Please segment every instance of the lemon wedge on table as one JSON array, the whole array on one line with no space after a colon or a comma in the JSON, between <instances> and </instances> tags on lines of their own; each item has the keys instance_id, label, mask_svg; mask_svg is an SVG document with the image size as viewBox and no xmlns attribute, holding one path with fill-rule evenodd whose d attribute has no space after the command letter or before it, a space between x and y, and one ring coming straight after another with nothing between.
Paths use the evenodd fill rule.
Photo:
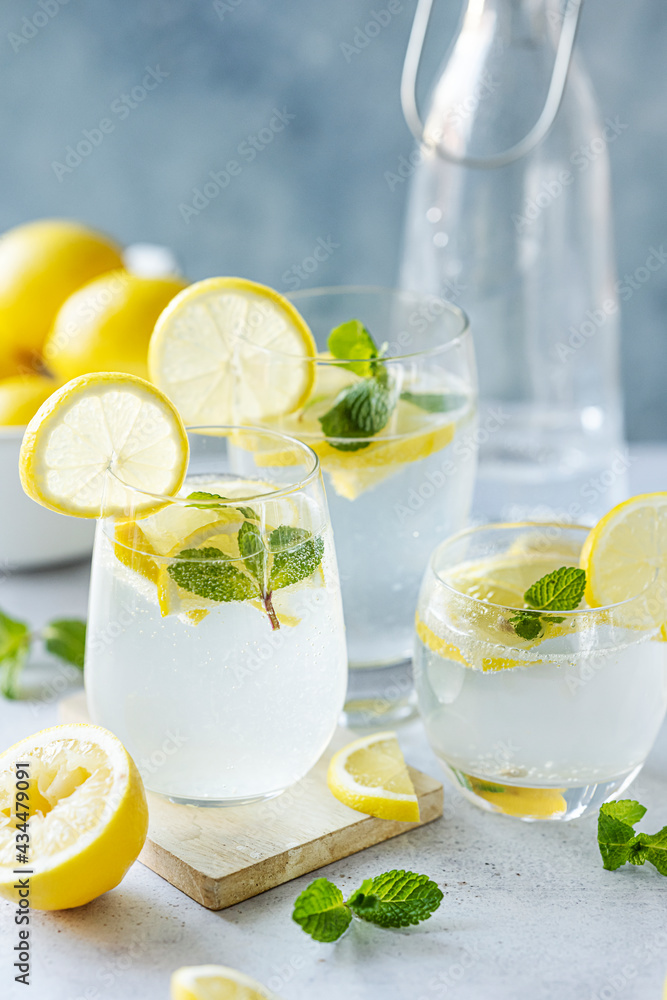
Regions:
<instances>
[{"instance_id":1,"label":"lemon wedge on table","mask_svg":"<svg viewBox=\"0 0 667 1000\"><path fill-rule=\"evenodd\" d=\"M656 627L667 623L667 492L637 495L618 505L603 517L588 535L581 552L580 565L586 572L586 600L590 607L602 607L619 603L643 595L646 616Z\"/></svg>"},{"instance_id":2,"label":"lemon wedge on table","mask_svg":"<svg viewBox=\"0 0 667 1000\"><path fill-rule=\"evenodd\" d=\"M281 1000L275 994L250 977L234 969L219 965L206 965L202 966L183 967L175 971L171 978L171 1000Z\"/></svg>"},{"instance_id":3,"label":"lemon wedge on table","mask_svg":"<svg viewBox=\"0 0 667 1000\"><path fill-rule=\"evenodd\" d=\"M188 440L181 418L167 398L151 384L137 377L118 373L95 373L74 379L55 392L40 408L28 425L22 442L19 464L22 485L28 495L43 506L60 513L89 518L126 513L128 509L146 512L163 505L149 496L140 497L124 488L119 479L145 494L173 495L180 489L185 477L188 461Z\"/></svg>"},{"instance_id":4,"label":"lemon wedge on table","mask_svg":"<svg viewBox=\"0 0 667 1000\"><path fill-rule=\"evenodd\" d=\"M396 736L393 732L381 732L354 741L336 753L329 764L327 779L329 789L337 799L354 809L379 818L407 822L418 822L420 817L418 800Z\"/></svg>"},{"instance_id":5,"label":"lemon wedge on table","mask_svg":"<svg viewBox=\"0 0 667 1000\"><path fill-rule=\"evenodd\" d=\"M107 730L88 724L71 724L50 728L24 739L0 755L0 895L18 902L15 869L23 869L17 850L19 828L25 819L23 808L29 813L27 863L30 907L42 910L58 910L83 905L117 885L141 851L148 830L148 811L143 783L136 766L120 741ZM27 799L17 803L18 782L28 781ZM17 765L28 765L17 774Z\"/></svg>"},{"instance_id":6,"label":"lemon wedge on table","mask_svg":"<svg viewBox=\"0 0 667 1000\"><path fill-rule=\"evenodd\" d=\"M271 288L244 279L220 277L195 283L175 297L159 317L150 342L149 367L152 380L168 395L189 425L257 424L299 409L310 396L315 376L312 358L316 353L316 346L309 328L292 304Z\"/></svg>"}]
</instances>

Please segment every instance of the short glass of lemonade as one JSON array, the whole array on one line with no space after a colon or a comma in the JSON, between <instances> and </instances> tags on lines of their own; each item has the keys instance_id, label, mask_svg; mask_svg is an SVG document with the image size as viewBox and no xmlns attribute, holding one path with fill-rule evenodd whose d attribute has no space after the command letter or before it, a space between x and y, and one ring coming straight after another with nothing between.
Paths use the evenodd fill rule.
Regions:
<instances>
[{"instance_id":1,"label":"short glass of lemonade","mask_svg":"<svg viewBox=\"0 0 667 1000\"><path fill-rule=\"evenodd\" d=\"M499 524L465 530L435 548L423 581L416 618L415 679L419 705L431 746L452 781L466 797L486 810L530 820L569 820L621 794L639 773L660 729L667 705L667 650L660 631L646 614L644 594L615 606L554 613L529 611L523 595L534 582L564 566L577 566L588 528L545 524Z\"/></svg>"},{"instance_id":2,"label":"short glass of lemonade","mask_svg":"<svg viewBox=\"0 0 667 1000\"><path fill-rule=\"evenodd\" d=\"M274 432L235 427L190 429L190 459L185 485L177 497L154 497L151 513L140 512L151 498L123 483L129 501L124 515L99 520L93 559L85 674L91 720L112 730L123 742L139 766L147 788L177 801L203 806L236 805L273 796L303 778L329 744L345 697L347 666L341 597L331 528L317 455L301 442Z\"/></svg>"},{"instance_id":3,"label":"short glass of lemonade","mask_svg":"<svg viewBox=\"0 0 667 1000\"><path fill-rule=\"evenodd\" d=\"M316 356L295 358L266 347L257 348L253 371L256 393L269 392L271 384L294 382L297 367L313 373L311 392L297 411L273 418L269 425L304 441L318 454L324 474L341 578L350 672L346 714L348 725L386 725L414 713L414 694L411 676L413 616L421 579L433 543L463 528L469 515L476 462L476 379L472 340L466 316L458 307L435 296L379 288L341 287L306 290L288 296L310 328L317 348ZM388 411L383 427L375 434L346 433L345 422L334 420L343 398L356 391L370 408L376 398L366 390L381 382ZM331 330L358 320L375 341L380 358L372 362L330 353ZM249 316L247 339L252 342L252 320Z\"/></svg>"}]
</instances>

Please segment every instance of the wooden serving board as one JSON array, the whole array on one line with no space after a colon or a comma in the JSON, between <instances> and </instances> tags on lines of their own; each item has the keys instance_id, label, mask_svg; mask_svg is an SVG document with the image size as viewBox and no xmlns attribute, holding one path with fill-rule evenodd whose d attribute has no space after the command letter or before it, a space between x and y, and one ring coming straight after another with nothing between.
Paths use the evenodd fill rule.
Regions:
<instances>
[{"instance_id":1,"label":"wooden serving board","mask_svg":"<svg viewBox=\"0 0 667 1000\"><path fill-rule=\"evenodd\" d=\"M443 810L443 785L417 769L408 768L419 799L421 818L418 823L402 823L378 819L355 811L339 802L328 790L325 776L331 753L356 737L352 732L339 728L326 753L302 781L274 799L239 807L200 808L175 804L149 791L149 835L138 860L202 905L213 910L223 909L302 875L439 818ZM62 722L89 722L83 693L62 700L59 707Z\"/></svg>"}]
</instances>

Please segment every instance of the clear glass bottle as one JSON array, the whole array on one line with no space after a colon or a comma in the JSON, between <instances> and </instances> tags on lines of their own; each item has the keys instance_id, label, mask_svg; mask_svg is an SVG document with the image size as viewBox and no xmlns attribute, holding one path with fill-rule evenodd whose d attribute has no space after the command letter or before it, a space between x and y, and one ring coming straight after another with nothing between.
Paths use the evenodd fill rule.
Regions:
<instances>
[{"instance_id":1,"label":"clear glass bottle","mask_svg":"<svg viewBox=\"0 0 667 1000\"><path fill-rule=\"evenodd\" d=\"M627 460L623 443L622 404L619 383L619 309L611 232L608 145L622 135L625 125L617 120L600 121L588 79L572 50L580 0L468 0L461 26L433 92L420 147L414 155L400 283L406 289L434 292L459 303L470 316L480 373L480 463L475 512L492 519L567 517L576 522L591 521L626 495ZM420 0L404 78L404 107L413 131L418 132L412 87L430 8L429 0Z\"/></svg>"}]
</instances>

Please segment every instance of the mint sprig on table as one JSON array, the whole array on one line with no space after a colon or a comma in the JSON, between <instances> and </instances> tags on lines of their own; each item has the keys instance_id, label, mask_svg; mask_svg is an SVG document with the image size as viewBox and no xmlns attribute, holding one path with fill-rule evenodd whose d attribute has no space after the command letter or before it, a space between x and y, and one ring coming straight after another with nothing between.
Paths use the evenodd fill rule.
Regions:
<instances>
[{"instance_id":1,"label":"mint sprig on table","mask_svg":"<svg viewBox=\"0 0 667 1000\"><path fill-rule=\"evenodd\" d=\"M33 645L37 640L41 640L48 652L62 660L82 670L84 663L86 624L82 620L61 618L50 621L42 630L33 632L27 623L0 612L0 693L9 699L19 698L19 678Z\"/></svg>"},{"instance_id":2,"label":"mint sprig on table","mask_svg":"<svg viewBox=\"0 0 667 1000\"><path fill-rule=\"evenodd\" d=\"M281 525L270 532L265 543L264 536L256 522L258 517L251 507L236 507L245 518L237 533L237 541L240 559L227 554L215 546L181 550L176 557L179 561L170 565L167 570L175 583L185 591L213 601L227 602L257 599L262 601L273 630L280 629L280 623L272 602L273 593L311 576L323 558L324 542L303 528ZM186 498L195 502L190 505L215 510L225 498L218 495L198 492L190 495Z\"/></svg>"},{"instance_id":3,"label":"mint sprig on table","mask_svg":"<svg viewBox=\"0 0 667 1000\"><path fill-rule=\"evenodd\" d=\"M598 821L598 842L605 870L615 870L627 863L641 866L647 861L655 866L662 876L667 876L667 826L655 834L636 833L634 827L646 814L647 809L635 800L622 800L604 804L600 809Z\"/></svg>"},{"instance_id":4,"label":"mint sprig on table","mask_svg":"<svg viewBox=\"0 0 667 1000\"><path fill-rule=\"evenodd\" d=\"M524 594L524 600L533 610L520 611L509 620L518 636L526 640L533 640L543 634L544 626L550 622L561 622L563 618L543 614L542 612L572 611L577 609L583 597L586 584L586 576L585 571L576 567L562 567L547 574L534 583Z\"/></svg>"},{"instance_id":5,"label":"mint sprig on table","mask_svg":"<svg viewBox=\"0 0 667 1000\"><path fill-rule=\"evenodd\" d=\"M384 928L410 926L429 918L442 902L443 894L437 884L424 875L401 870L394 870L364 881L345 902L341 889L325 878L317 878L298 896L294 904L293 919L307 933L317 941L328 943L336 941L346 931L354 916Z\"/></svg>"}]
</instances>

